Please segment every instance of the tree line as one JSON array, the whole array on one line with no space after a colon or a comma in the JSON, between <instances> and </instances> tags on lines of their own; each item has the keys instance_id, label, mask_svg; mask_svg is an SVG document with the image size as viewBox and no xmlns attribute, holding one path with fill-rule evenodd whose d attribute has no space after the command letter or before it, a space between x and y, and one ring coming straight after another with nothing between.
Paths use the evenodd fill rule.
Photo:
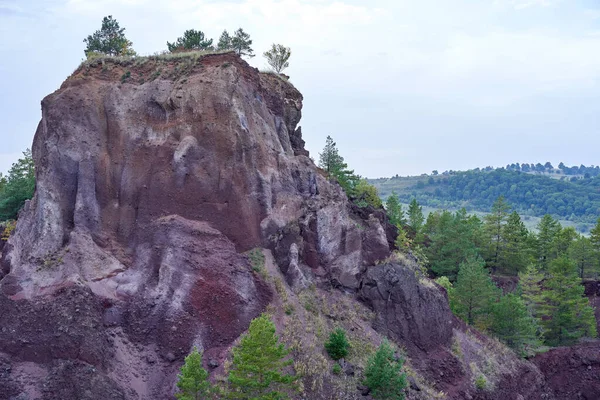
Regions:
<instances>
[{"instance_id":1,"label":"tree line","mask_svg":"<svg viewBox=\"0 0 600 400\"><path fill-rule=\"evenodd\" d=\"M227 30L223 31L215 45L213 39L206 37L205 33L200 30L188 29L172 43L167 41L167 50L172 53L191 51L233 51L240 56L254 57L250 35L240 27L231 36ZM125 28L121 28L117 20L110 15L103 18L101 28L88 36L83 40L86 46L84 51L88 59L100 56L136 56L137 54L133 48L133 44L125 35ZM277 73L281 73L285 68L289 67L289 59L291 55L291 49L280 44L273 44L271 48L263 54L271 68Z\"/></svg>"},{"instance_id":2,"label":"tree line","mask_svg":"<svg viewBox=\"0 0 600 400\"><path fill-rule=\"evenodd\" d=\"M512 204L515 210L521 215L538 216L549 214L556 218L578 222L593 223L600 214L600 176L572 181L555 179L542 175L535 175L503 169L489 171L481 171L475 170L460 172L447 176L431 176L420 179L409 188L401 188L402 179L398 180L398 185L394 184L394 179L385 183L386 187L397 190L400 200L405 203L415 197L422 205L438 208L451 208L458 209L465 206L468 210L490 211L496 199L502 195ZM381 188L384 184L383 180L377 180L373 183Z\"/></svg>"},{"instance_id":3,"label":"tree line","mask_svg":"<svg viewBox=\"0 0 600 400\"><path fill-rule=\"evenodd\" d=\"M549 215L543 217L537 227L537 233L527 230L518 213L514 211L503 197L499 197L494 203L490 214L483 218L468 214L464 208L456 212L442 211L431 213L425 218L420 205L414 197L405 213L398 196L394 193L386 200L386 208L390 221L398 226L399 232L396 244L399 249L412 252L447 291L452 311L468 323L495 335L517 350L525 352L537 347L542 343L552 346L571 344L582 337L595 337L597 333L593 310L584 294L583 280L587 278L597 279L600 274L600 217L589 238L579 234L571 227L562 227L559 222ZM519 284L513 292L505 294L494 284L492 277L518 277Z\"/></svg>"}]
</instances>

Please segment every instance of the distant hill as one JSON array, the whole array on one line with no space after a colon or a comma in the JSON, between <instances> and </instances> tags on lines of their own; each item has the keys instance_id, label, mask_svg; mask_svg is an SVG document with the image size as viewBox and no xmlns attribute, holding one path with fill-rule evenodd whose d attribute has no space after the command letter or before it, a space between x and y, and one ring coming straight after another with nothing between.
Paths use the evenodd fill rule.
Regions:
<instances>
[{"instance_id":1,"label":"distant hill","mask_svg":"<svg viewBox=\"0 0 600 400\"><path fill-rule=\"evenodd\" d=\"M402 202L408 202L415 197L420 204L429 207L455 209L464 207L469 211L487 212L498 197L502 194L516 211L523 215L539 217L549 213L558 219L584 223L594 223L600 215L600 167L567 167L562 164L556 169L549 163L544 164L513 164L503 168L488 168L465 171L446 171L439 175L435 170L431 175L411 177L399 177L374 179L369 181L378 188L380 196L385 199L395 190Z\"/></svg>"}]
</instances>

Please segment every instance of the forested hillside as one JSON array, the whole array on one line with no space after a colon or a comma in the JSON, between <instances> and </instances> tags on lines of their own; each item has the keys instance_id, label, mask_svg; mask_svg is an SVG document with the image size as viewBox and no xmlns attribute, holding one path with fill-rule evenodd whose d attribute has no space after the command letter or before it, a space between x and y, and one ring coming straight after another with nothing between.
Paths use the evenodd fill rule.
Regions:
<instances>
[{"instance_id":1,"label":"forested hillside","mask_svg":"<svg viewBox=\"0 0 600 400\"><path fill-rule=\"evenodd\" d=\"M523 166L492 169L478 169L461 172L453 171L416 177L397 177L376 179L369 181L377 187L381 196L386 199L394 190L398 195L401 202L407 203L415 197L421 205L437 208L459 209L463 207L470 211L480 211L489 212L495 200L503 195L520 215L539 216L549 214L559 219L577 222L593 223L600 213L600 178L597 174L597 167L564 167L561 162L562 169L549 168L532 171L530 167L526 167L523 173Z\"/></svg>"}]
</instances>

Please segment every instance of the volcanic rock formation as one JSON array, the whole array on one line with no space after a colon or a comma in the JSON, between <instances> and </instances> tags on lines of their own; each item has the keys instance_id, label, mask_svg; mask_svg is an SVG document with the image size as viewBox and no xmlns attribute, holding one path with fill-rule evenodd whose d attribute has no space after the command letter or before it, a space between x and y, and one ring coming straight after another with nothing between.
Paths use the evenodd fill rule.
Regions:
<instances>
[{"instance_id":1,"label":"volcanic rock formation","mask_svg":"<svg viewBox=\"0 0 600 400\"><path fill-rule=\"evenodd\" d=\"M179 366L194 344L204 351L205 359L218 366L251 319L260 314L276 295L260 275L253 271L245 252L256 247L270 249L288 285L297 292L310 285L358 296L377 313L373 327L405 348L417 369L449 398L513 399L553 398L540 371L499 344L465 327L451 315L443 289L418 274L409 262L389 258L396 232L382 210L356 207L349 202L342 189L317 169L305 150L299 126L303 97L289 82L278 75L258 72L233 53L206 55L191 53L167 57L98 59L82 64L57 91L42 100L42 117L33 142L37 184L35 196L21 211L16 229L2 250L0 268L0 399L172 399ZM477 368L483 365L497 365L486 391L477 391L471 382Z\"/></svg>"},{"instance_id":2,"label":"volcanic rock formation","mask_svg":"<svg viewBox=\"0 0 600 400\"><path fill-rule=\"evenodd\" d=\"M272 295L241 253L255 247L271 246L279 250L290 284L303 285L309 280L335 281L349 288L355 288L366 265L389 254L388 240L378 219L366 221L364 228L353 221L343 191L320 175L304 149L299 126L303 96L280 76L260 73L232 53L226 54L124 62L109 59L83 65L55 92L42 101L42 118L34 139L33 155L37 168L36 196L21 211L17 227L3 251L2 264L0 334L1 361L10 363L0 398L7 398L21 392L51 398L167 398L172 394L177 371L172 361L182 359L194 344L216 356L246 329L250 320L264 310ZM97 379L84 379L82 374L92 368ZM285 232L296 231L291 241ZM61 387L60 396L50 388Z\"/></svg>"}]
</instances>

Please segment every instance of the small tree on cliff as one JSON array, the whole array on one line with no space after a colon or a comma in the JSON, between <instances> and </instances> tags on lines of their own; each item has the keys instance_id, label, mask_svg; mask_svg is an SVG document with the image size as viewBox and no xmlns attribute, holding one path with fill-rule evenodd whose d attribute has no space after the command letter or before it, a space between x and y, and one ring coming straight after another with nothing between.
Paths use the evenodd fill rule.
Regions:
<instances>
[{"instance_id":1,"label":"small tree on cliff","mask_svg":"<svg viewBox=\"0 0 600 400\"><path fill-rule=\"evenodd\" d=\"M253 50L251 47L253 41L250 39L250 35L245 32L242 28L237 29L234 34L231 40L231 48L240 56L245 56L254 57Z\"/></svg>"},{"instance_id":2,"label":"small tree on cliff","mask_svg":"<svg viewBox=\"0 0 600 400\"><path fill-rule=\"evenodd\" d=\"M232 38L229 34L227 30L224 30L219 38L219 40L217 44L217 49L220 50L230 50L233 48L232 43Z\"/></svg>"},{"instance_id":3,"label":"small tree on cliff","mask_svg":"<svg viewBox=\"0 0 600 400\"><path fill-rule=\"evenodd\" d=\"M360 182L360 177L355 174L353 170L348 170L348 165L344 162L344 158L340 156L336 144L331 137L327 135L325 148L324 148L322 153L319 153L319 167L326 171L331 176L335 178L348 196L353 196L355 187Z\"/></svg>"},{"instance_id":4,"label":"small tree on cliff","mask_svg":"<svg viewBox=\"0 0 600 400\"><path fill-rule=\"evenodd\" d=\"M293 376L283 372L285 367L292 364L292 360L285 360L289 353L276 334L275 325L267 314L263 314L251 322L248 333L243 336L239 344L233 348L233 364L229 374L229 381L231 389L230 397L240 399L283 399L287 397L280 391L290 388L295 379Z\"/></svg>"},{"instance_id":5,"label":"small tree on cliff","mask_svg":"<svg viewBox=\"0 0 600 400\"><path fill-rule=\"evenodd\" d=\"M365 377L364 384L371 390L371 394L374 399L388 400L402 400L405 398L404 389L406 386L406 376L401 371L404 361L403 359L395 357L393 348L385 339L374 355L369 358L365 371Z\"/></svg>"},{"instance_id":6,"label":"small tree on cliff","mask_svg":"<svg viewBox=\"0 0 600 400\"><path fill-rule=\"evenodd\" d=\"M177 386L179 390L175 395L178 400L202 400L208 398L214 393L208 380L208 373L202 366L202 354L200 354L195 346L192 352L185 358L185 362L178 377Z\"/></svg>"},{"instance_id":7,"label":"small tree on cliff","mask_svg":"<svg viewBox=\"0 0 600 400\"><path fill-rule=\"evenodd\" d=\"M289 47L286 47L280 44L273 44L270 50L262 54L266 58L268 63L273 69L276 73L280 73L286 68L290 66L288 61L291 55L291 51Z\"/></svg>"},{"instance_id":8,"label":"small tree on cliff","mask_svg":"<svg viewBox=\"0 0 600 400\"><path fill-rule=\"evenodd\" d=\"M93 33L83 40L86 45L85 53L88 57L94 53L99 53L114 56L128 56L135 55L135 52L132 48L132 42L127 39L124 34L125 28L120 28L119 23L110 15L103 18L101 29Z\"/></svg>"},{"instance_id":9,"label":"small tree on cliff","mask_svg":"<svg viewBox=\"0 0 600 400\"><path fill-rule=\"evenodd\" d=\"M173 43L167 42L167 47L170 52L175 52L185 50L212 50L213 39L205 38L205 34L199 30L190 29L185 31L182 37L177 38L177 40Z\"/></svg>"}]
</instances>

